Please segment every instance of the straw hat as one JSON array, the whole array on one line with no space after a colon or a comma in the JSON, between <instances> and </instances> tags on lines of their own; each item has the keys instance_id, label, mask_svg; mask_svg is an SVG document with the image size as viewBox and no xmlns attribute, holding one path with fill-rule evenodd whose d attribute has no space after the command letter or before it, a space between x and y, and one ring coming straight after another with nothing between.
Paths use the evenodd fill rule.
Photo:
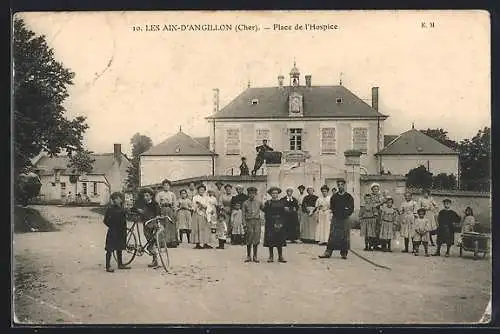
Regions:
<instances>
[{"instance_id":1,"label":"straw hat","mask_svg":"<svg viewBox=\"0 0 500 334\"><path fill-rule=\"evenodd\" d=\"M272 195L270 194L274 191L278 191L278 195L279 194L283 191L278 187L274 186L268 189L270 190L266 191L268 192L268 194Z\"/></svg>"}]
</instances>

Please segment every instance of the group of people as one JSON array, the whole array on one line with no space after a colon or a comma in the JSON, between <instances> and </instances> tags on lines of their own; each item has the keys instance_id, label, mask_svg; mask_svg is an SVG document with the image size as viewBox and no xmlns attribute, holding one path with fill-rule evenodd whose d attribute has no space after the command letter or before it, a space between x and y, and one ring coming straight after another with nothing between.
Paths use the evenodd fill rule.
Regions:
<instances>
[{"instance_id":1,"label":"group of people","mask_svg":"<svg viewBox=\"0 0 500 334\"><path fill-rule=\"evenodd\" d=\"M404 248L402 252L409 253L409 246L411 240L412 249L411 253L418 256L420 247L422 244L426 256L430 256L429 251L429 246L436 247L436 251L431 255L440 256L442 244L447 246L445 256L449 256L450 249L454 242L455 229L461 225L462 232L474 231L475 221L471 207L466 208L463 221L458 213L450 208L451 200L447 198L443 200L443 208L439 211L429 189L423 189L421 198L414 200L411 192L406 192L399 208L395 208L393 198L388 195L381 193L379 184L374 182L371 186L371 193L365 194L359 211L360 225L360 234L364 239L366 251L379 250L391 252L391 241L396 238L398 233L404 240ZM434 242L433 236L436 236L436 242Z\"/></svg>"},{"instance_id":2,"label":"group of people","mask_svg":"<svg viewBox=\"0 0 500 334\"><path fill-rule=\"evenodd\" d=\"M109 227L106 242L106 270L113 272L110 266L111 252L117 251L118 269L128 269L122 264L121 253L125 246L127 212L135 212L143 222L156 217L161 217L163 227L161 241L168 247L176 248L185 239L197 249L209 249L213 248L224 249L228 238L233 245L247 245L245 262L258 262L258 249L261 239L261 228L264 224L263 246L269 249L268 262L274 262L274 247L277 251L278 262L285 263L283 248L290 242L319 243L327 248L320 258L330 258L334 250L339 250L342 259L346 259L350 245L351 216L354 211L354 199L345 189L345 179L337 179L337 187L332 189L325 185L321 187L321 196L315 196L313 187L298 186L298 195L294 197L294 189L287 188L283 197L281 188L271 187L263 198L255 187L248 187L245 194L243 186L237 185L233 194L233 185L217 182L215 188L207 189L207 185L190 183L188 188L180 190L178 198L171 188L171 183L167 180L162 181L162 188L156 193L150 188L143 189L135 202L123 205L123 194L117 193L111 194L111 205L105 213L104 223ZM428 190L424 190L422 198L413 201L411 193L407 192L399 208L394 207L394 199L380 191L380 185L375 183L371 185L371 193L365 194L359 211L360 233L365 242L365 250L391 251L391 240L396 238L397 230L404 241L404 252L409 252L409 245L411 240L413 254L418 255L421 244L428 256L428 244L434 245L433 235L437 235L435 255L440 255L441 245L447 244L446 256L448 256L453 240L455 225L461 222L460 216L450 208L450 199L444 199L444 208L436 215L437 206ZM471 208L467 208L463 226L465 230L473 230L474 220ZM154 238L153 229L145 225L144 232L147 239ZM149 267L157 267L158 263L152 248L153 259Z\"/></svg>"}]
</instances>

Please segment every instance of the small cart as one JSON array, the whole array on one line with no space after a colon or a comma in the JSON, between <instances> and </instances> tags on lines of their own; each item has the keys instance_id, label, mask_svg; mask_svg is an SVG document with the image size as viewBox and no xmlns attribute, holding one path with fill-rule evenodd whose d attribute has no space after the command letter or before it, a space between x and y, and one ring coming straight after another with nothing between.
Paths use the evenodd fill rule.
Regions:
<instances>
[{"instance_id":1,"label":"small cart","mask_svg":"<svg viewBox=\"0 0 500 334\"><path fill-rule=\"evenodd\" d=\"M475 232L466 232L461 234L461 240L459 243L460 257L462 257L464 251L474 252L474 258L478 258L481 252L484 259L489 251L489 236L487 235Z\"/></svg>"}]
</instances>

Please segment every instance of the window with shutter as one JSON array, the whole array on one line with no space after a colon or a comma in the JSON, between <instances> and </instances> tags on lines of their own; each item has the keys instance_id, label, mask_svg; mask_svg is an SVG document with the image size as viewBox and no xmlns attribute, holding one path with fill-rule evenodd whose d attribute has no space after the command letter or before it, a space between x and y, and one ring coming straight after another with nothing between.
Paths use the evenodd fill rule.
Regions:
<instances>
[{"instance_id":1,"label":"window with shutter","mask_svg":"<svg viewBox=\"0 0 500 334\"><path fill-rule=\"evenodd\" d=\"M368 141L367 132L367 128L363 128L357 127L359 128L353 128L353 149L361 151L362 153L366 153L367 151L367 139Z\"/></svg>"},{"instance_id":2,"label":"window with shutter","mask_svg":"<svg viewBox=\"0 0 500 334\"><path fill-rule=\"evenodd\" d=\"M321 153L324 154L336 154L336 129L334 128L322 128L321 131Z\"/></svg>"},{"instance_id":3,"label":"window with shutter","mask_svg":"<svg viewBox=\"0 0 500 334\"><path fill-rule=\"evenodd\" d=\"M256 133L255 136L256 140L255 142L256 146L262 145L262 143L264 139L267 140L267 144L270 145L271 145L270 137L270 133L269 129L256 129Z\"/></svg>"},{"instance_id":4,"label":"window with shutter","mask_svg":"<svg viewBox=\"0 0 500 334\"><path fill-rule=\"evenodd\" d=\"M240 153L240 130L237 128L234 128L230 129L226 129L226 136L225 140L226 148L226 155L239 155Z\"/></svg>"}]
</instances>

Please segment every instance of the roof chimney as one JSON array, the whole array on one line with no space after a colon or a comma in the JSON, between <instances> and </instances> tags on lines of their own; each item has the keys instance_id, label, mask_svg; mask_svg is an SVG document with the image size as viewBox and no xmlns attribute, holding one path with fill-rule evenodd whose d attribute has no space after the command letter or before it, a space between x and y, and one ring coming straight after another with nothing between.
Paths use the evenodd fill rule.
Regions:
<instances>
[{"instance_id":1,"label":"roof chimney","mask_svg":"<svg viewBox=\"0 0 500 334\"><path fill-rule=\"evenodd\" d=\"M309 87L311 87L311 77L313 76L309 75L305 75L306 86Z\"/></svg>"},{"instance_id":2,"label":"roof chimney","mask_svg":"<svg viewBox=\"0 0 500 334\"><path fill-rule=\"evenodd\" d=\"M214 113L217 113L219 110L219 90L218 88L214 88L213 91L213 109Z\"/></svg>"},{"instance_id":3,"label":"roof chimney","mask_svg":"<svg viewBox=\"0 0 500 334\"><path fill-rule=\"evenodd\" d=\"M122 156L121 148L121 144L114 144L114 158L120 165Z\"/></svg>"},{"instance_id":4,"label":"roof chimney","mask_svg":"<svg viewBox=\"0 0 500 334\"><path fill-rule=\"evenodd\" d=\"M278 75L278 81L279 87L283 87L284 77L283 75Z\"/></svg>"},{"instance_id":5,"label":"roof chimney","mask_svg":"<svg viewBox=\"0 0 500 334\"><path fill-rule=\"evenodd\" d=\"M378 111L379 100L379 96L378 91L379 87L372 87L372 108Z\"/></svg>"}]
</instances>

